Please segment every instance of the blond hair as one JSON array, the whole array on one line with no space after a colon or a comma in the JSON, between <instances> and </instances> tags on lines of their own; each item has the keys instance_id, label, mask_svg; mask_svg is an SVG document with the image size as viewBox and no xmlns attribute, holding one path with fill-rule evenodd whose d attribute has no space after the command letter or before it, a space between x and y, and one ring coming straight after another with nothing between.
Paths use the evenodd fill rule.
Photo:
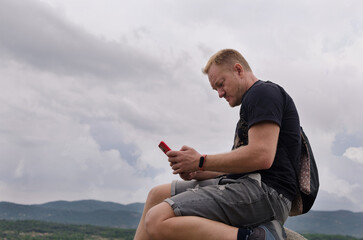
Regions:
<instances>
[{"instance_id":1,"label":"blond hair","mask_svg":"<svg viewBox=\"0 0 363 240\"><path fill-rule=\"evenodd\" d=\"M210 58L206 65L202 70L204 74L208 74L208 72L213 63L217 65L223 65L227 66L232 65L231 67L233 67L235 63L237 63L241 64L244 70L247 71L252 72L252 71L248 63L242 55L237 51L233 49L224 49L219 51L212 56Z\"/></svg>"}]
</instances>

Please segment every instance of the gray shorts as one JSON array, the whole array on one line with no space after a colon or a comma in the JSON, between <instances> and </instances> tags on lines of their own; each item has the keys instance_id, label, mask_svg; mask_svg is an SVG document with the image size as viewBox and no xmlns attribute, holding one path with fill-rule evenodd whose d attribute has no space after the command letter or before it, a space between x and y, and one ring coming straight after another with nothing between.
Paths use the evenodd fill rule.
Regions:
<instances>
[{"instance_id":1,"label":"gray shorts","mask_svg":"<svg viewBox=\"0 0 363 240\"><path fill-rule=\"evenodd\" d=\"M260 174L252 174L238 179L229 179L222 177L200 181L193 180L191 181L176 181L172 182L171 193L171 197L165 200L173 209L176 216L198 216L221 222L236 227L254 227L266 222L277 219L282 225L287 218L291 207L291 202L286 198L260 181Z\"/></svg>"}]
</instances>

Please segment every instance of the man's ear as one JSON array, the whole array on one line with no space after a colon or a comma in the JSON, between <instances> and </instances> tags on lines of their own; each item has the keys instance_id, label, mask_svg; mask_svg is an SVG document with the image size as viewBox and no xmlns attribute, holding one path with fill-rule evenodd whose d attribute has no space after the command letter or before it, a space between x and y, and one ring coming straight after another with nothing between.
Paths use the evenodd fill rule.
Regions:
<instances>
[{"instance_id":1,"label":"man's ear","mask_svg":"<svg viewBox=\"0 0 363 240\"><path fill-rule=\"evenodd\" d=\"M234 70L238 72L238 75L242 75L241 76L244 74L244 70L241 64L237 63L234 65Z\"/></svg>"}]
</instances>

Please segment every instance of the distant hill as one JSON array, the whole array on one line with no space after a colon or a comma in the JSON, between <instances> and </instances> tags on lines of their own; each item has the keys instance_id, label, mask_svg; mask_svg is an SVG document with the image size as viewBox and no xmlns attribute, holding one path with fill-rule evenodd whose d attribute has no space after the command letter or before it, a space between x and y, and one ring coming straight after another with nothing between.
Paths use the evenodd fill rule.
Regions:
<instances>
[{"instance_id":1,"label":"distant hill","mask_svg":"<svg viewBox=\"0 0 363 240\"><path fill-rule=\"evenodd\" d=\"M39 205L32 205L35 206L39 206L44 207L49 209L66 210L70 210L82 212L89 212L98 210L121 211L132 211L142 213L144 205L143 203L134 203L126 205L121 204L112 202L106 202L94 200L83 200L79 201L71 201L73 202L65 201L56 201L43 204Z\"/></svg>"},{"instance_id":2,"label":"distant hill","mask_svg":"<svg viewBox=\"0 0 363 240\"><path fill-rule=\"evenodd\" d=\"M311 211L306 214L300 216L294 217L289 217L285 225L287 227L291 229L300 233L317 233L333 235L335 234L344 235L355 236L353 237L363 238L363 212L356 213L354 212L341 210L339 211Z\"/></svg>"},{"instance_id":3,"label":"distant hill","mask_svg":"<svg viewBox=\"0 0 363 240\"><path fill-rule=\"evenodd\" d=\"M81 201L76 201L72 202L62 201L51 202L43 204L29 205L24 205L5 202L0 202L0 219L9 220L35 220L59 223L74 224L89 224L99 226L105 226L123 228L136 228L140 218L144 204L140 203L137 203L126 205L110 202L104 202L92 200L85 200Z\"/></svg>"},{"instance_id":4,"label":"distant hill","mask_svg":"<svg viewBox=\"0 0 363 240\"><path fill-rule=\"evenodd\" d=\"M122 228L136 228L140 219L144 205L143 203L136 203L125 205L112 202L105 202L93 200L83 200L81 201L58 201L42 204L28 205L24 205L6 202L0 202L0 219L9 220L36 220L50 222L70 224L88 224L98 226L102 226ZM295 217L289 217L285 225L288 228L300 233L317 233L333 235L336 234L353 236L359 238L363 238L363 213L356 213L348 211L310 211L309 213Z\"/></svg>"}]
</instances>

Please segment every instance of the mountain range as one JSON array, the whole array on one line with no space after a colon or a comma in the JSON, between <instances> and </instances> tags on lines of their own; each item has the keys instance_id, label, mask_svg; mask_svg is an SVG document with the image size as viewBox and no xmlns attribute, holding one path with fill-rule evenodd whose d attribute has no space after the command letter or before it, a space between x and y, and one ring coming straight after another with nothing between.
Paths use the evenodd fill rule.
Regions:
<instances>
[{"instance_id":1,"label":"mountain range","mask_svg":"<svg viewBox=\"0 0 363 240\"><path fill-rule=\"evenodd\" d=\"M0 219L7 220L37 220L51 222L70 224L87 224L99 226L103 226L123 228L136 228L142 213L144 204L140 203L136 203L125 205L112 202L105 202L93 200L83 200L81 201L56 201L43 204L25 205L18 204L7 202L0 202Z\"/></svg>"},{"instance_id":2,"label":"mountain range","mask_svg":"<svg viewBox=\"0 0 363 240\"><path fill-rule=\"evenodd\" d=\"M359 238L363 238L363 212L354 212L343 210L339 210L337 211L310 211L306 214L294 217L289 217L285 224L285 228L286 227L300 233L317 233L333 235L344 235L353 236Z\"/></svg>"},{"instance_id":3,"label":"mountain range","mask_svg":"<svg viewBox=\"0 0 363 240\"><path fill-rule=\"evenodd\" d=\"M101 226L124 228L136 228L141 216L144 205L143 203L134 203L125 205L112 202L105 202L94 200L83 200L79 201L57 201L41 204L25 205L7 202L0 202L0 219L9 220L36 220L68 224L87 224ZM285 225L288 228L300 233L314 233L347 235L356 237L363 238L363 212L359 213L341 210L339 211L311 211L306 214L295 217L289 217Z\"/></svg>"}]
</instances>

